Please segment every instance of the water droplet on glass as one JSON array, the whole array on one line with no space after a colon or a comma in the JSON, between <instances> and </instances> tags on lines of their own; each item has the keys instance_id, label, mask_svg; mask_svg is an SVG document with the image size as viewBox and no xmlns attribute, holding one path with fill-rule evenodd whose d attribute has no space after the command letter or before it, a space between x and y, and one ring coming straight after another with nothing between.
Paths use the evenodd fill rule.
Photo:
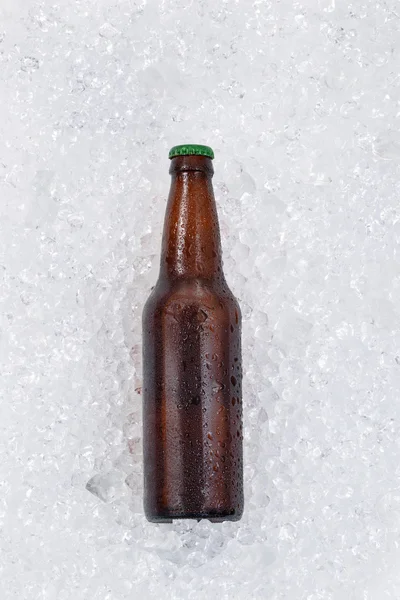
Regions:
<instances>
[{"instance_id":1,"label":"water droplet on glass","mask_svg":"<svg viewBox=\"0 0 400 600\"><path fill-rule=\"evenodd\" d=\"M212 386L212 391L215 393L217 393L224 390L225 389L225 385L216 381L215 381Z\"/></svg>"},{"instance_id":2,"label":"water droplet on glass","mask_svg":"<svg viewBox=\"0 0 400 600\"><path fill-rule=\"evenodd\" d=\"M208 318L208 315L204 310L200 309L198 313L198 320L201 324L202 323Z\"/></svg>"}]
</instances>

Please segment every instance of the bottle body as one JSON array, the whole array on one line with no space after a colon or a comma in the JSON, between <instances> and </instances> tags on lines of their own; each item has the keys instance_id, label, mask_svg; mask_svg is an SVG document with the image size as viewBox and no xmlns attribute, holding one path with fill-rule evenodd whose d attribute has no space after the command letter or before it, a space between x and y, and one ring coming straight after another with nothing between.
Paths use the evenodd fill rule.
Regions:
<instances>
[{"instance_id":1,"label":"bottle body","mask_svg":"<svg viewBox=\"0 0 400 600\"><path fill-rule=\"evenodd\" d=\"M200 169L210 160L192 156L190 160L180 157L173 168L177 170L177 185L172 184L165 224L160 277L144 308L143 319L143 411L145 514L150 521L167 522L175 518L206 518L213 521L238 520L243 513L241 318L239 306L229 289L222 272L219 232L211 183L211 175ZM198 166L199 171L184 171L185 164Z\"/></svg>"}]
</instances>

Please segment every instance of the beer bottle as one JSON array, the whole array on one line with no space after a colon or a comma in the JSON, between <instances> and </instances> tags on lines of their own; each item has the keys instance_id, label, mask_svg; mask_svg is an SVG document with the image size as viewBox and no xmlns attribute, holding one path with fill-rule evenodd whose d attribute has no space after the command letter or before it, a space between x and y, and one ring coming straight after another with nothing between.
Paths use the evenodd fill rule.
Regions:
<instances>
[{"instance_id":1,"label":"beer bottle","mask_svg":"<svg viewBox=\"0 0 400 600\"><path fill-rule=\"evenodd\" d=\"M220 234L212 183L214 154L210 147L199 145L184 145L173 147L169 153L171 184L164 225L159 279L145 305L143 316L143 423L144 449L144 506L147 519L152 522L170 522L174 519L207 519L211 521L240 520L243 510L241 319L240 308L226 282L222 268Z\"/></svg>"}]
</instances>

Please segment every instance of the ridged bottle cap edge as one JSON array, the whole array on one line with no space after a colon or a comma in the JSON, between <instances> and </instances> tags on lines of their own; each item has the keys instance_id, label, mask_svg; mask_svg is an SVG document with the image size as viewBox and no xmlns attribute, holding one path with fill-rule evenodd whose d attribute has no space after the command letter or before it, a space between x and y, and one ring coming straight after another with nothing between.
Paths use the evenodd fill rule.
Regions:
<instances>
[{"instance_id":1,"label":"ridged bottle cap edge","mask_svg":"<svg viewBox=\"0 0 400 600\"><path fill-rule=\"evenodd\" d=\"M185 156L192 155L205 156L214 159L214 153L211 147L205 145L193 144L185 144L183 145L174 146L169 152L169 159L179 156Z\"/></svg>"}]
</instances>

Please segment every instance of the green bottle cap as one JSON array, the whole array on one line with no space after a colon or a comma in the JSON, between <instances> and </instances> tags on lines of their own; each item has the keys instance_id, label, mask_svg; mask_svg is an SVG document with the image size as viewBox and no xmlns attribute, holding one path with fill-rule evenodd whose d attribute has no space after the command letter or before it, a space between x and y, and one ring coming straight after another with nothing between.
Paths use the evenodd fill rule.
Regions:
<instances>
[{"instance_id":1,"label":"green bottle cap","mask_svg":"<svg viewBox=\"0 0 400 600\"><path fill-rule=\"evenodd\" d=\"M183 145L174 146L169 152L169 158L171 159L177 156L193 155L204 156L214 159L214 153L212 148L204 145L192 144L185 144Z\"/></svg>"}]
</instances>

